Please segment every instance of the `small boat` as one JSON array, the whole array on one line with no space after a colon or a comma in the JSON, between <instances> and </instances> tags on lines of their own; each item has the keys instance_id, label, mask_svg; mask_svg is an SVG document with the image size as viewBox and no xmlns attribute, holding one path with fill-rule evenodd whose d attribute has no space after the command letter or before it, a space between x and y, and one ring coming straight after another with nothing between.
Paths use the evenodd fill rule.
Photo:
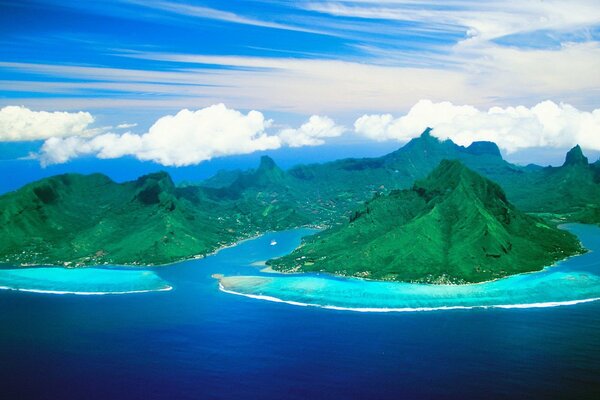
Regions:
<instances>
[{"instance_id":1,"label":"small boat","mask_svg":"<svg viewBox=\"0 0 600 400\"><path fill-rule=\"evenodd\" d=\"M277 245L277 242L274 240L273 239L270 243L271 246L273 246Z\"/></svg>"}]
</instances>

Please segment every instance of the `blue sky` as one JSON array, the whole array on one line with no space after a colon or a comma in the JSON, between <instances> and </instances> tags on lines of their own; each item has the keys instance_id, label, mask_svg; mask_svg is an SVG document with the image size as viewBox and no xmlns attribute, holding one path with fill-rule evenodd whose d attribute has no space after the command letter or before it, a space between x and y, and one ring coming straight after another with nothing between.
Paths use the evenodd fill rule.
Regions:
<instances>
[{"instance_id":1,"label":"blue sky","mask_svg":"<svg viewBox=\"0 0 600 400\"><path fill-rule=\"evenodd\" d=\"M60 131L66 116L50 116L29 132L18 128L35 116L12 108L3 114L10 122L0 122L0 141L21 142L35 139L34 152L48 139L56 136L62 140L46 147L49 162L65 162L80 156L118 157L127 155L172 166L177 156L194 164L216 157L284 147L315 146L330 142L407 141L426 126L433 126L440 137L466 144L474 140L496 140L510 157L541 146L561 150L580 142L591 151L600 150L599 126L600 60L600 11L596 1L533 1L529 2L452 0L446 1L344 1L179 1L175 0L53 1L0 1L0 106L22 106L31 112L86 112L91 118L72 117ZM170 142L169 130L190 130L178 139L182 144L207 132L188 127L206 123L227 138L228 129L244 130L235 123L250 124L247 137L231 136L232 146L199 140L198 147L216 146L213 152L190 158L178 148L166 155L157 153ZM243 116L256 109L265 118L257 124L226 111L176 118L152 137L144 136L162 116L177 115L182 109L201 110L220 103ZM39 132L48 125L57 126L51 133ZM371 116L357 128L358 119L364 115ZM56 154L57 148L69 148L70 153ZM127 130L138 137L121 137ZM491 107L499 107L502 113L490 112ZM90 138L109 134L100 138L91 144Z\"/></svg>"}]
</instances>

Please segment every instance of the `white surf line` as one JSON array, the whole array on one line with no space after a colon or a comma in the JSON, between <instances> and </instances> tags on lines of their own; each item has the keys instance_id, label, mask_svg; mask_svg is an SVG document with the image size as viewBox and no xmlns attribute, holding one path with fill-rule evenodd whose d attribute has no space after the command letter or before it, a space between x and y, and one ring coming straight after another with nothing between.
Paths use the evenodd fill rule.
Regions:
<instances>
[{"instance_id":1,"label":"white surf line","mask_svg":"<svg viewBox=\"0 0 600 400\"><path fill-rule=\"evenodd\" d=\"M35 289L17 288L4 286L0 286L0 290L9 290L14 291L36 293L43 294L66 295L113 295L134 294L145 293L158 292L169 291L173 289L173 287L169 286L158 289L138 290L126 291L104 292L93 292L71 291L61 291L51 290Z\"/></svg>"},{"instance_id":2,"label":"white surf line","mask_svg":"<svg viewBox=\"0 0 600 400\"><path fill-rule=\"evenodd\" d=\"M402 308L363 308L345 307L330 305L323 305L311 303L304 303L295 301L285 300L271 296L246 294L225 289L219 281L219 288L222 292L255 299L304 307L312 307L344 311L384 313L395 312L410 312L431 311L462 310L482 308L485 309L491 308L514 309L537 308L542 308L564 306L586 303L600 300L600 298L594 298L557 302L534 303L520 304L478 305L474 306L442 306L438 307Z\"/></svg>"}]
</instances>

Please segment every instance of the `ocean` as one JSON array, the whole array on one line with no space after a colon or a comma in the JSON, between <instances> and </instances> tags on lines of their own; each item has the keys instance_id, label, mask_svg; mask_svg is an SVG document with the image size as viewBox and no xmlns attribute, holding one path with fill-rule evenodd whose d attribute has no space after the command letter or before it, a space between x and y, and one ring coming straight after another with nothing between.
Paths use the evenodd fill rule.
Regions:
<instances>
[{"instance_id":1,"label":"ocean","mask_svg":"<svg viewBox=\"0 0 600 400\"><path fill-rule=\"evenodd\" d=\"M264 276L253 263L290 252L309 231L303 229L268 234L224 250L211 257L145 270L146 285L172 286L172 290L85 296L0 290L0 396L7 399L422 399L591 399L600 398L600 301L553 307L529 308L478 308L409 312L359 312L293 305L225 293L211 275L240 276ZM559 267L592 275L600 274L600 252L592 252ZM598 230L580 226L577 232L587 244L600 241ZM131 281L123 279L119 286L137 289ZM87 282L80 290L98 291ZM105 285L110 276L105 274L98 281Z\"/></svg>"}]
</instances>

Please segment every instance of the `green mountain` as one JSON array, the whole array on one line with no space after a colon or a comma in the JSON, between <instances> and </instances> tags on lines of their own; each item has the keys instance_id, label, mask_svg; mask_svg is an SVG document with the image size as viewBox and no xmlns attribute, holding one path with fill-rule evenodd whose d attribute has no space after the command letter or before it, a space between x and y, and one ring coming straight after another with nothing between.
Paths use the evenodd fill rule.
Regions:
<instances>
[{"instance_id":1,"label":"green mountain","mask_svg":"<svg viewBox=\"0 0 600 400\"><path fill-rule=\"evenodd\" d=\"M426 179L416 182L410 190L393 191L388 195L376 196L357 211L343 224L324 231L306 239L302 245L289 255L268 262L271 267L281 271L321 271L344 275L376 279L434 283L449 282L456 283L479 282L518 273L540 270L556 261L580 252L581 248L575 237L550 225L541 219L524 214L509 203L503 190L498 185L467 168L461 162L444 160Z\"/></svg>"},{"instance_id":2,"label":"green mountain","mask_svg":"<svg viewBox=\"0 0 600 400\"><path fill-rule=\"evenodd\" d=\"M27 185L19 190L0 197L0 261L21 264L98 264L105 263L128 264L160 264L209 253L222 246L269 229L282 229L297 225L300 221L289 216L295 211L287 209L278 219L264 217L262 209L233 202L214 200L196 188L176 188L168 174L157 173L141 177L136 181L119 184L100 174L88 175L69 174L56 176Z\"/></svg>"},{"instance_id":3,"label":"green mountain","mask_svg":"<svg viewBox=\"0 0 600 400\"><path fill-rule=\"evenodd\" d=\"M512 164L504 160L496 144L491 142L475 142L467 147L457 145L450 140L442 141L431 135L431 129L426 129L423 134L392 153L377 158L345 159L322 164L300 165L289 170L288 174L297 179L296 185L304 185L306 195L312 193L312 198L335 208L336 212L329 215L333 218L349 214L364 201L370 198L376 193L388 193L392 190L409 188L415 180L424 178L444 159L459 161L469 168L499 184L505 191L509 200L523 211L554 214L566 220L594 223L600 223L600 162L589 164L579 145L569 152L563 166L544 168L533 164L523 167ZM333 220L325 218L323 222L331 224Z\"/></svg>"},{"instance_id":4,"label":"green mountain","mask_svg":"<svg viewBox=\"0 0 600 400\"><path fill-rule=\"evenodd\" d=\"M283 220L288 221L287 227L315 224L320 224L335 221L346 208L336 207L336 195L322 196L317 188L278 167L272 158L262 155L258 169L247 171L235 171L232 175L222 171L212 178L200 184L199 189L214 201L231 201L248 213L250 209L263 210L259 213L255 213L258 217L273 218L278 222L269 229L276 229L275 225L281 226ZM261 225L269 225L266 220Z\"/></svg>"},{"instance_id":5,"label":"green mountain","mask_svg":"<svg viewBox=\"0 0 600 400\"><path fill-rule=\"evenodd\" d=\"M559 167L548 167L533 171L517 179L510 185L505 185L512 201L522 209L529 212L557 214L568 220L592 223L600 223L597 210L600 206L600 169L597 164L589 164L580 147L576 146L567 153L564 164Z\"/></svg>"},{"instance_id":6,"label":"green mountain","mask_svg":"<svg viewBox=\"0 0 600 400\"><path fill-rule=\"evenodd\" d=\"M564 166L574 166L579 165L588 167L588 158L584 156L584 155L580 146L577 145L569 151L566 155Z\"/></svg>"},{"instance_id":7,"label":"green mountain","mask_svg":"<svg viewBox=\"0 0 600 400\"><path fill-rule=\"evenodd\" d=\"M231 174L223 171L216 176L201 184L207 188L207 192L218 198L238 198L242 195L244 191L251 189L268 189L287 188L287 176L285 172L276 165L273 159L267 156L261 156L259 168L247 172L235 171Z\"/></svg>"},{"instance_id":8,"label":"green mountain","mask_svg":"<svg viewBox=\"0 0 600 400\"><path fill-rule=\"evenodd\" d=\"M346 159L320 164L300 165L290 169L289 174L315 194L314 198L333 205L337 211L335 218L349 213L376 193L386 193L391 190L409 188L415 180L424 178L444 159L459 160L470 168L495 181L501 181L511 184L527 173L527 169L509 163L503 160L497 145L491 142L475 142L467 147L457 145L450 140L442 141L431 135L431 129L427 129L418 137L413 139L401 148L389 154L376 158Z\"/></svg>"},{"instance_id":9,"label":"green mountain","mask_svg":"<svg viewBox=\"0 0 600 400\"><path fill-rule=\"evenodd\" d=\"M277 230L303 226L334 226L342 222L376 194L388 194L396 190L410 188L415 180L423 179L444 159L457 160L478 173L498 183L505 191L509 200L521 210L550 218L600 224L600 162L590 165L578 146L570 151L562 167L516 166L505 161L494 142L476 142L467 147L435 138L429 129L403 147L383 157L339 160L322 164L300 165L284 172L270 157L263 156L258 167L248 171L223 171L199 184L176 187L166 173L147 175L135 181L119 184L102 175L62 175L35 182L15 192L0 196L0 261L15 263L84 264L114 263L125 264L159 264L208 253L223 245L270 230Z\"/></svg>"},{"instance_id":10,"label":"green mountain","mask_svg":"<svg viewBox=\"0 0 600 400\"><path fill-rule=\"evenodd\" d=\"M228 193L224 197L247 197L249 201L256 198L259 191L262 196L275 195L285 204L296 208L314 224L335 224L341 216L349 216L351 212L377 193L388 193L392 190L409 188L415 180L424 178L443 160L458 160L469 168L499 184L505 191L509 200L523 211L538 213L555 214L568 220L600 223L596 216L600 207L600 163L589 165L579 146L569 152L563 166L545 168L534 165L523 167L512 164L504 160L496 144L491 142L475 142L467 147L457 145L450 140L442 141L431 135L431 129L426 129L423 134L392 153L377 158L345 159L319 164L299 165L287 171L278 170L268 185L260 184L261 180L256 171L240 172L223 172L201 184L209 188L218 188L217 192Z\"/></svg>"}]
</instances>

